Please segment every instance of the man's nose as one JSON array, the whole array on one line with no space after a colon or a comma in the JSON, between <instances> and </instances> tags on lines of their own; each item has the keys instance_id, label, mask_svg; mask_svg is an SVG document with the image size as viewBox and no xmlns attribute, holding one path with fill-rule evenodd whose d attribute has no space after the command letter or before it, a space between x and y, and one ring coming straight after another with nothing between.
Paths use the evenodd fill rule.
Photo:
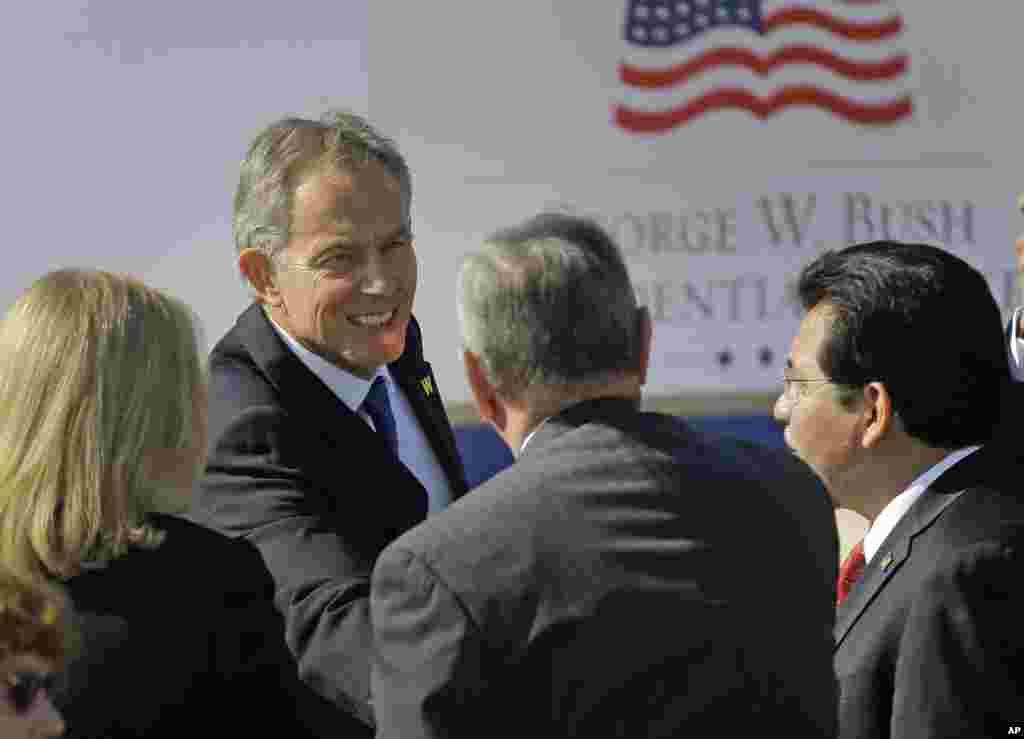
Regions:
<instances>
[{"instance_id":1,"label":"man's nose","mask_svg":"<svg viewBox=\"0 0 1024 739\"><path fill-rule=\"evenodd\" d=\"M773 418L779 423L783 425L788 423L791 406L786 395L783 391L779 395L773 407Z\"/></svg>"},{"instance_id":2,"label":"man's nose","mask_svg":"<svg viewBox=\"0 0 1024 739\"><path fill-rule=\"evenodd\" d=\"M362 281L362 291L368 294L389 295L394 288L395 280L387 259L380 251L373 249L367 258Z\"/></svg>"}]
</instances>

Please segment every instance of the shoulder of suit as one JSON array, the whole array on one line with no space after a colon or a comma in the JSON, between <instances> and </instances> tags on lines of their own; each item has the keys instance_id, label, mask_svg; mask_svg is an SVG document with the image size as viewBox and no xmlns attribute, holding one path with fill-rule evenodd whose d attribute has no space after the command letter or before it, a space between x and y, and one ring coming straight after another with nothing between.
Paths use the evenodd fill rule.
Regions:
<instances>
[{"instance_id":1,"label":"shoulder of suit","mask_svg":"<svg viewBox=\"0 0 1024 739\"><path fill-rule=\"evenodd\" d=\"M1024 522L1024 496L1011 486L982 484L964 489L952 504L945 509L924 534L947 548L962 548L981 541L1002 539L1015 531L1015 523Z\"/></svg>"},{"instance_id":2,"label":"shoulder of suit","mask_svg":"<svg viewBox=\"0 0 1024 739\"><path fill-rule=\"evenodd\" d=\"M281 400L278 390L242 346L237 346L228 351L215 351L210 358L208 371L210 418L212 425L217 426L226 423L240 412L253 407L275 408L280 406Z\"/></svg>"},{"instance_id":3,"label":"shoulder of suit","mask_svg":"<svg viewBox=\"0 0 1024 739\"><path fill-rule=\"evenodd\" d=\"M556 503L557 492L541 486L543 478L525 458L510 466L461 497L442 512L433 515L398 538L393 546L413 553L431 567L459 560L463 551L471 552L474 560L483 553L526 544L551 517L546 511Z\"/></svg>"},{"instance_id":4,"label":"shoulder of suit","mask_svg":"<svg viewBox=\"0 0 1024 739\"><path fill-rule=\"evenodd\" d=\"M1024 602L1024 589L1021 585L1020 573L1024 570L1024 520L1005 524L984 537L948 549L937 556L928 576L921 586L922 594L938 594L940 598L952 592L960 593L969 600L997 601L1011 597L1018 603Z\"/></svg>"}]
</instances>

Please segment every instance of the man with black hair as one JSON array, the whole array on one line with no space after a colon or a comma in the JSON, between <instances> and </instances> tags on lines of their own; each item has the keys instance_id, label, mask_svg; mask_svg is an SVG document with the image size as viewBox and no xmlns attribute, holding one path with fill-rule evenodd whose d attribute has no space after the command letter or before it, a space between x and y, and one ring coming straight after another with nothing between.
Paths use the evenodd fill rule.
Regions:
<instances>
[{"instance_id":1,"label":"man with black hair","mask_svg":"<svg viewBox=\"0 0 1024 739\"><path fill-rule=\"evenodd\" d=\"M1024 682L1024 547L1024 467L1009 446L993 442L1009 380L1001 315L983 276L961 259L933 246L877 241L822 255L801 272L797 288L806 313L787 359L784 388L774 408L790 448L819 474L837 505L857 511L871 521L868 532L842 565L838 586L835 663L840 685L840 735L843 739L1002 736L1024 710L1019 688Z\"/></svg>"}]
</instances>

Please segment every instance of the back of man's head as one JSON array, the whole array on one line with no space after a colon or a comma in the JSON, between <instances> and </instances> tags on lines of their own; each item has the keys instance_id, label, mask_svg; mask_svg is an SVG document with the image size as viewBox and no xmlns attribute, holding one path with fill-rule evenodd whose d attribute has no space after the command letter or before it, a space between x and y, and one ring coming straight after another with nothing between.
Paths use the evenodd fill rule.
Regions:
<instances>
[{"instance_id":1,"label":"back of man's head","mask_svg":"<svg viewBox=\"0 0 1024 739\"><path fill-rule=\"evenodd\" d=\"M622 255L612 239L593 221L565 214L543 213L516 226L500 230L488 238L483 247L463 260L458 285L458 309L465 349L477 356L488 381L504 397L514 397L528 388L539 386L566 388L611 382L642 369L643 321Z\"/></svg>"},{"instance_id":2,"label":"back of man's head","mask_svg":"<svg viewBox=\"0 0 1024 739\"><path fill-rule=\"evenodd\" d=\"M1009 377L1000 311L983 276L963 260L939 248L928 245L878 241L824 253L802 271L796 288L805 310L826 303L832 310L831 338L822 344L818 362L824 373L853 399L867 383L878 381L886 386L905 432L932 447L956 448L989 440L999 416L1001 392Z\"/></svg>"}]
</instances>

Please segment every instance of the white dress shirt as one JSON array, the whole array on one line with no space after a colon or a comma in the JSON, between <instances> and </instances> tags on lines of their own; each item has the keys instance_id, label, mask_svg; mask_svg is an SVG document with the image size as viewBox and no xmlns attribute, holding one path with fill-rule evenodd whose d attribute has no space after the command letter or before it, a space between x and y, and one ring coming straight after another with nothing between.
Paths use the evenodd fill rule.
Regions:
<instances>
[{"instance_id":1,"label":"white dress shirt","mask_svg":"<svg viewBox=\"0 0 1024 739\"><path fill-rule=\"evenodd\" d=\"M434 513L443 509L451 502L452 496L450 486L444 471L405 394L390 375L387 366L382 366L376 374L385 380L389 400L396 425L399 458L426 489L428 496L428 512ZM272 326L287 346L309 370L321 380L348 408L352 410L376 431L372 419L361 407L372 385L372 380L365 380L345 371L304 347L268 316Z\"/></svg>"},{"instance_id":2,"label":"white dress shirt","mask_svg":"<svg viewBox=\"0 0 1024 739\"><path fill-rule=\"evenodd\" d=\"M915 479L906 490L893 499L881 512L871 524L863 540L865 561L869 563L884 541L911 507L941 474L972 453L981 448L980 446L970 446L952 452Z\"/></svg>"},{"instance_id":3,"label":"white dress shirt","mask_svg":"<svg viewBox=\"0 0 1024 739\"><path fill-rule=\"evenodd\" d=\"M1020 338L1018 329L1019 323L1024 315L1024 307L1018 307L1014 312L1010 321L1009 334L1009 362L1011 374L1014 380L1020 382L1024 381L1024 339Z\"/></svg>"},{"instance_id":4,"label":"white dress shirt","mask_svg":"<svg viewBox=\"0 0 1024 739\"><path fill-rule=\"evenodd\" d=\"M524 439L518 451L517 457L522 454L528 444L540 429L551 417L549 416L541 420L527 435Z\"/></svg>"}]
</instances>

